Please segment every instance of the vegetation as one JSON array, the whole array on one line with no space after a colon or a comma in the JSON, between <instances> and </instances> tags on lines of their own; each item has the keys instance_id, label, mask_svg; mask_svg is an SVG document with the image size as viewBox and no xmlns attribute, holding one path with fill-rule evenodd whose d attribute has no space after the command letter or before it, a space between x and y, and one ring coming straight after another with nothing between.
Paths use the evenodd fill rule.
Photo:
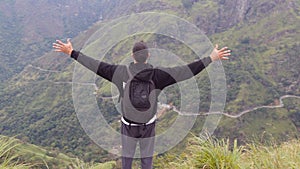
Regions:
<instances>
[{"instance_id":1,"label":"vegetation","mask_svg":"<svg viewBox=\"0 0 300 169\"><path fill-rule=\"evenodd\" d=\"M22 164L22 163L18 161L18 155L17 155L12 152L12 151L19 145L15 144L15 140L3 137L1 137L0 140L0 168L3 169L25 169L29 168L29 165L25 164Z\"/></svg>"},{"instance_id":2,"label":"vegetation","mask_svg":"<svg viewBox=\"0 0 300 169\"><path fill-rule=\"evenodd\" d=\"M179 155L175 155L167 154L156 159L157 160L155 164L157 168L172 169L176 168L185 169L200 169L198 168L207 169L270 169L295 168L299 168L300 164L299 160L300 156L299 152L300 150L300 140L291 140L278 145L273 143L268 145L266 145L256 142L247 144L243 146L237 146L237 139L232 142L228 139L223 139L219 140L211 138L207 139L202 139L195 137L189 139L186 150Z\"/></svg>"},{"instance_id":3,"label":"vegetation","mask_svg":"<svg viewBox=\"0 0 300 169\"><path fill-rule=\"evenodd\" d=\"M265 141L262 143L258 141L241 146L238 146L237 140L223 139L219 140L215 138L207 137L200 138L192 135L188 140L186 147L181 153L175 155L172 153L168 153L155 157L154 164L155 168L172 169L178 168L183 169L197 169L199 168L208 169L269 169L296 168L300 167L299 157L300 159L300 140L290 140L280 144L274 143L274 140ZM87 163L75 158L70 158L62 154L53 156L53 154L39 147L25 143L23 143L13 138L0 136L0 168L5 169L20 169L57 168L80 169L112 169L117 167L116 162L107 162L103 164Z\"/></svg>"},{"instance_id":4,"label":"vegetation","mask_svg":"<svg viewBox=\"0 0 300 169\"><path fill-rule=\"evenodd\" d=\"M98 1L87 3L83 3L78 1L68 5L65 1L47 1L31 4L25 1L21 3L14 1L1 1L0 4L0 45L2 46L0 50L0 57L1 61L0 66L0 81L3 82L9 79L20 72L29 64L33 61L51 50L51 45L56 38L69 37L75 37L82 31L86 30L91 25L98 20L101 15L102 9L102 2ZM73 12L67 12L69 8L72 8ZM80 6L81 8L76 9L76 6Z\"/></svg>"},{"instance_id":5,"label":"vegetation","mask_svg":"<svg viewBox=\"0 0 300 169\"><path fill-rule=\"evenodd\" d=\"M86 163L81 160L77 158L71 158L61 153L47 150L38 146L22 142L14 138L4 137L6 136L0 136L0 169L39 169L43 168L48 169L59 169L63 168L74 169L112 169L116 164L115 162L99 163Z\"/></svg>"}]
</instances>

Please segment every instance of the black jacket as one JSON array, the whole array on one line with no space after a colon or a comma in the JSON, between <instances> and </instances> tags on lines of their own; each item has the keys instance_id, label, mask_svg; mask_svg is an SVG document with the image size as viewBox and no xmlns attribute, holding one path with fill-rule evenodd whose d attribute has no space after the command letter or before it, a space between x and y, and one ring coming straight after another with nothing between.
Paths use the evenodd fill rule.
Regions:
<instances>
[{"instance_id":1,"label":"black jacket","mask_svg":"<svg viewBox=\"0 0 300 169\"><path fill-rule=\"evenodd\" d=\"M162 90L166 87L173 84L190 78L196 75L202 71L207 66L212 62L210 57L207 57L200 60L191 63L185 66L179 66L167 68L163 67L159 67L155 68L150 64L138 63L131 63L129 66L130 71L132 72L133 76L142 80L149 80L151 77L155 85L156 89ZM106 63L92 58L85 55L78 51L73 50L71 56L81 64L95 73L100 76L116 85L120 93L124 92L123 91L123 82L127 82L129 75L128 76L126 65L115 65Z\"/></svg>"},{"instance_id":2,"label":"black jacket","mask_svg":"<svg viewBox=\"0 0 300 169\"><path fill-rule=\"evenodd\" d=\"M135 78L146 81L152 80L155 86L156 95L158 98L159 93L166 87L173 84L190 78L196 75L202 71L207 66L212 62L210 57L206 57L201 60L196 61L184 66L179 66L167 68L163 67L154 68L152 65L143 63L132 63L128 66L131 73ZM115 65L106 63L92 58L85 55L80 52L73 50L71 56L81 64L92 71L98 75L115 84L119 91L121 98L123 95L123 83L126 83L128 81L129 77L126 65ZM138 123L127 119L123 119L130 123ZM155 105L155 109L157 109L157 105Z\"/></svg>"}]
</instances>

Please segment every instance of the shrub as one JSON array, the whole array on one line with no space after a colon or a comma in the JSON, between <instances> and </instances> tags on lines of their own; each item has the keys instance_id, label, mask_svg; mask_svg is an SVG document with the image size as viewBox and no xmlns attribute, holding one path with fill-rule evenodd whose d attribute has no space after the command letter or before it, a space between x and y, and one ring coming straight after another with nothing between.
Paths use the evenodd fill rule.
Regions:
<instances>
[{"instance_id":1,"label":"shrub","mask_svg":"<svg viewBox=\"0 0 300 169\"><path fill-rule=\"evenodd\" d=\"M229 140L219 140L210 138L206 140L207 139L202 139L195 137L190 139L188 143L188 149L187 147L188 152L183 159L181 159L180 163L175 163L171 164L171 168L176 168L197 169L201 168L202 169L240 169L239 163L242 152L244 148L237 146L237 140L235 140L231 148Z\"/></svg>"}]
</instances>

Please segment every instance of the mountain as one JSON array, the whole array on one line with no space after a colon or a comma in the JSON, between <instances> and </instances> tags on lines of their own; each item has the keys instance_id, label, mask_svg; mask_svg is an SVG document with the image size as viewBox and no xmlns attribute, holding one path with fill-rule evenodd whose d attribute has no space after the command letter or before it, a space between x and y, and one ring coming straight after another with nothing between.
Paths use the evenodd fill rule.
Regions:
<instances>
[{"instance_id":1,"label":"mountain","mask_svg":"<svg viewBox=\"0 0 300 169\"><path fill-rule=\"evenodd\" d=\"M51 43L58 38L69 37L71 38L79 34L80 32L85 30L97 21L103 19L102 13L107 9L103 9L103 1L83 1L79 0L71 1L66 0L58 1L47 1L49 0L35 1L31 0L27 1L13 0L14 1L4 0L0 2L0 43L1 47L0 52L0 56L1 62L0 67L1 71L0 80L2 82L21 72L24 68L24 67L51 50Z\"/></svg>"},{"instance_id":2,"label":"mountain","mask_svg":"<svg viewBox=\"0 0 300 169\"><path fill-rule=\"evenodd\" d=\"M33 20L29 19L25 21L16 20L12 31L4 36L11 37L13 33L26 25L26 30L42 30L37 35L33 35L36 31L30 31L23 35L15 34L17 40L13 40L8 43L0 43L11 46L4 48L13 52L8 55L1 54L1 64L5 65L9 63L19 67L1 66L2 72L13 72L0 74L6 82L1 85L0 99L0 131L2 135L16 136L24 141L43 146L56 148L71 156L75 155L87 161L106 161L116 158L95 145L85 133L78 122L72 101L72 78L74 66L74 61L66 56L52 52L44 53L50 50L52 42L55 38L79 35L72 39L75 49L81 49L89 37L109 20L133 13L152 11L174 14L193 23L207 34L213 43L217 43L221 46L228 45L233 52L230 62L223 62L226 75L228 92L225 110L226 114L237 117L224 116L215 132L216 136L236 138L241 142L246 142L253 137L272 137L279 141L299 136L300 126L300 99L295 97L279 98L288 95L300 96L300 91L299 87L300 79L298 74L300 66L298 61L300 45L299 29L300 25L300 3L296 0L276 0L272 1L262 0L220 0L216 1L206 0L178 0L170 1L162 0L152 1L148 0L138 1L129 0L111 1L101 1L100 5L103 9L103 22L94 23L101 15L97 12L94 16L92 11L97 11L97 2L93 1L86 3L79 1L74 2L76 7L72 6L68 1L41 1L41 7L35 11L41 11L46 12L45 16L49 16L47 12L52 11L52 5L58 11L51 16L51 21L39 25ZM97 83L97 100L100 108L109 123L118 130L119 122L119 115L114 106L112 101L103 97L109 95L110 85L99 77ZM209 111L210 97L210 83L207 73L203 72L197 78L200 94L200 111L205 112ZM149 44L156 43L163 49L179 44L166 37L146 34L135 37L146 39ZM129 39L116 45L111 51L110 62L118 62L130 48L128 44L132 44L133 40ZM176 113L170 111L164 114L158 124L158 133L163 132L171 125L176 117ZM2 1L0 7L5 9L7 17L10 13L31 13L26 10L15 10L19 1ZM180 96L178 86L173 86L166 89L171 102L176 106L180 106ZM206 116L199 116L191 132L197 134L201 131ZM44 45L43 50L34 50L24 53L25 49L29 50L32 43L36 45L31 48L39 48ZM56 25L61 29L52 29L40 26L49 24ZM12 21L7 19L1 27L9 27ZM178 54L186 54L185 49L178 47ZM84 15L77 18L74 8L78 10L78 15ZM246 110L250 111L239 117L238 115ZM59 13L61 20L54 20ZM26 1L18 7L26 7ZM280 100L283 101L284 106L279 106ZM268 108L260 106L271 106L279 108ZM1 11L1 20L5 18ZM33 39L39 39L34 42L29 42ZM67 22L64 18L72 18ZM179 151L181 144L175 151ZM39 16L30 14L22 15ZM18 56L22 56L18 62ZM18 49L17 45L23 46Z\"/></svg>"}]
</instances>

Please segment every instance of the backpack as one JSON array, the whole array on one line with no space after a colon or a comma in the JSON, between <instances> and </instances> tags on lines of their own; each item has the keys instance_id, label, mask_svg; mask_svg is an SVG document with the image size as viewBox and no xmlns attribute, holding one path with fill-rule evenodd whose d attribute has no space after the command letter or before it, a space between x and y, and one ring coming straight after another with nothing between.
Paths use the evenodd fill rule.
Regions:
<instances>
[{"instance_id":1,"label":"backpack","mask_svg":"<svg viewBox=\"0 0 300 169\"><path fill-rule=\"evenodd\" d=\"M128 66L127 67L127 72L129 77L123 91L123 97L120 99L123 118L130 123L141 124L145 124L150 120L153 118L156 113L157 109L157 95L155 91L155 86L153 81L152 80L152 76L148 81L144 81L134 77L130 70Z\"/></svg>"}]
</instances>

